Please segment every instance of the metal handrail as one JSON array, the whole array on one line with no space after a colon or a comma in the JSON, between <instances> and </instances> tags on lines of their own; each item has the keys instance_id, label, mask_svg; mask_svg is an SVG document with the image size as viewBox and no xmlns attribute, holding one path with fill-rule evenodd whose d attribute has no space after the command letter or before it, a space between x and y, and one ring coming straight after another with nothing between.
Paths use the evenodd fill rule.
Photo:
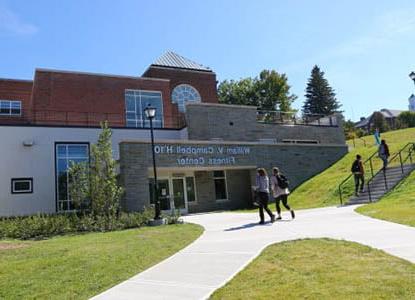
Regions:
<instances>
[{"instance_id":1,"label":"metal handrail","mask_svg":"<svg viewBox=\"0 0 415 300\"><path fill-rule=\"evenodd\" d=\"M399 156L402 173L404 173L403 165L405 164L408 159L409 159L412 165L413 160L412 156L412 152L415 152L415 143L408 143L396 153L392 157L392 158L388 160L388 164L395 160ZM370 166L371 175L370 179L366 183L368 190L369 197L369 201L372 202L372 197L370 188L370 184L377 175L381 172L383 172L384 178L385 189L388 189L388 184L386 175L382 168L375 173L374 172L373 163L372 161L373 157L377 156L378 152L379 151L375 151L367 160L365 160L363 164L369 162ZM340 183L338 188L339 192L340 202L341 206L343 204L342 189L343 185L354 175L351 174ZM405 159L402 159L402 154L408 146L412 146L409 149L408 154Z\"/></svg>"},{"instance_id":2,"label":"metal handrail","mask_svg":"<svg viewBox=\"0 0 415 300\"><path fill-rule=\"evenodd\" d=\"M338 188L339 192L340 202L341 206L343 204L342 189L343 185L353 176L353 174L349 174L339 185ZM378 153L378 151L375 151L372 155L363 162L364 165L368 163L369 163L370 169L371 173L373 177L373 164L372 160Z\"/></svg>"},{"instance_id":3,"label":"metal handrail","mask_svg":"<svg viewBox=\"0 0 415 300\"><path fill-rule=\"evenodd\" d=\"M303 125L326 126L335 127L333 126L338 126L337 118L335 115L313 114L304 114L301 116L297 116L298 112L294 111L263 110L257 110L257 122L263 123L276 124L282 124Z\"/></svg>"},{"instance_id":4,"label":"metal handrail","mask_svg":"<svg viewBox=\"0 0 415 300\"><path fill-rule=\"evenodd\" d=\"M396 153L395 154L392 158L388 160L388 164L389 164L397 158L399 157L399 162L401 169L402 174L404 174L404 165L408 158L410 159L412 164L412 152L415 151L415 143L408 143ZM367 181L367 185L369 197L369 201L372 202L372 197L370 188L370 184L378 174L382 172L386 191L388 188L388 184L387 180L386 173L382 167L378 172ZM408 146L412 146L409 149L407 157L403 161L402 157L402 153Z\"/></svg>"}]
</instances>

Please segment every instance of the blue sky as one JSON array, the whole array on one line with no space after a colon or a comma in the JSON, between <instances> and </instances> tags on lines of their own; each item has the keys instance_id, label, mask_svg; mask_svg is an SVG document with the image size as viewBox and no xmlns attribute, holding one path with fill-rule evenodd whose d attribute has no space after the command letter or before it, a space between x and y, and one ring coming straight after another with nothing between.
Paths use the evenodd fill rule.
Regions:
<instances>
[{"instance_id":1,"label":"blue sky","mask_svg":"<svg viewBox=\"0 0 415 300\"><path fill-rule=\"evenodd\" d=\"M360 117L380 108L407 109L408 97L415 92L414 84L407 75L415 68L415 2L402 0L388 1L375 0L357 1L299 1L246 1L216 0L171 1L87 0L48 1L0 0L0 78L32 79L35 67L139 76L151 62L168 49L212 68L217 74L219 80L256 76L262 69L275 69L279 72L287 74L293 92L299 97L293 106L300 108L304 100L304 90L313 65L318 64L335 90L347 117L356 120Z\"/></svg>"}]
</instances>

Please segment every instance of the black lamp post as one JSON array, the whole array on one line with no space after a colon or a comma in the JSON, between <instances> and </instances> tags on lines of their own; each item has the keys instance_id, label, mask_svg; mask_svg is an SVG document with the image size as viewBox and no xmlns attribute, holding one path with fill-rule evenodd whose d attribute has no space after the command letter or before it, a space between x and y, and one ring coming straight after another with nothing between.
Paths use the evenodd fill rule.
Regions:
<instances>
[{"instance_id":1,"label":"black lamp post","mask_svg":"<svg viewBox=\"0 0 415 300\"><path fill-rule=\"evenodd\" d=\"M154 181L154 185L153 198L155 202L155 215L154 219L156 220L160 219L160 205L158 191L158 185L157 174L156 165L155 154L154 143L153 124L153 120L156 114L156 108L152 107L150 105L144 109L145 115L149 120L150 122L151 142L152 154L153 165Z\"/></svg>"},{"instance_id":2,"label":"black lamp post","mask_svg":"<svg viewBox=\"0 0 415 300\"><path fill-rule=\"evenodd\" d=\"M409 75L409 76L414 82L415 85L415 72L412 71Z\"/></svg>"}]
</instances>

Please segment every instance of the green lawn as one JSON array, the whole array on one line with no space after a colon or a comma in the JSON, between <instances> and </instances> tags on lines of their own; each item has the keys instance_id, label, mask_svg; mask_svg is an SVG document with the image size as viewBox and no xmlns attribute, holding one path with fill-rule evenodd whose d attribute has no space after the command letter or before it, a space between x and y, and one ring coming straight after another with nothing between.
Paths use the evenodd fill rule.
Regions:
<instances>
[{"instance_id":1,"label":"green lawn","mask_svg":"<svg viewBox=\"0 0 415 300\"><path fill-rule=\"evenodd\" d=\"M104 233L94 233L71 236L63 236L41 241L0 241L0 299L86 299L97 294L167 258L193 241L204 231L200 226L189 224L155 227L145 227L138 229Z\"/></svg>"},{"instance_id":2,"label":"green lawn","mask_svg":"<svg viewBox=\"0 0 415 300\"><path fill-rule=\"evenodd\" d=\"M293 209L301 209L312 208L336 205L340 204L339 199L338 186L342 180L346 178L350 173L351 166L355 158L356 154L361 154L364 160L377 150L373 136L367 136L363 138L366 142L366 148L361 140L356 140L356 146L354 149L352 141L347 141L351 148L349 153L336 163L329 168L302 184L293 191L289 198L289 202ZM392 154L411 141L415 143L415 128L411 128L402 130L392 131L382 134L382 139L385 139L389 145ZM380 159L376 157L374 161L374 167L380 168L382 163ZM349 192L352 192L353 186L353 178L351 178L348 185ZM252 212L258 209L244 211Z\"/></svg>"},{"instance_id":3,"label":"green lawn","mask_svg":"<svg viewBox=\"0 0 415 300\"><path fill-rule=\"evenodd\" d=\"M413 226L415 227L415 172L412 172L410 176L407 178L392 191L380 201L375 203L362 206L356 209L357 212L373 217L402 224Z\"/></svg>"},{"instance_id":4,"label":"green lawn","mask_svg":"<svg viewBox=\"0 0 415 300\"><path fill-rule=\"evenodd\" d=\"M302 240L286 242L272 245L266 248L263 253L227 284L212 295L211 299L352 299L415 299L415 264L406 261L389 255L381 251L355 243L325 239L315 239L313 240Z\"/></svg>"}]
</instances>

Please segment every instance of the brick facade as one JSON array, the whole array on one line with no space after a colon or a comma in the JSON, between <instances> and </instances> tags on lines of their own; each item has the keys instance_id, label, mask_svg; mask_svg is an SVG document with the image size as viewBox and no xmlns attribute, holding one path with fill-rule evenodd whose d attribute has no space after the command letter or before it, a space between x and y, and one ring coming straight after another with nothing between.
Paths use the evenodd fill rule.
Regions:
<instances>
[{"instance_id":1,"label":"brick facade","mask_svg":"<svg viewBox=\"0 0 415 300\"><path fill-rule=\"evenodd\" d=\"M33 92L33 108L36 113L34 119L34 123L55 124L61 121L68 125L99 125L99 122L106 119L114 126L125 126L125 90L128 89L158 91L162 93L164 117L167 123L179 114L176 105L171 104L169 81L164 79L151 79L128 77L99 75L79 73L65 72L42 70L37 70L35 76L35 82Z\"/></svg>"},{"instance_id":2,"label":"brick facade","mask_svg":"<svg viewBox=\"0 0 415 300\"><path fill-rule=\"evenodd\" d=\"M151 66L144 72L143 77L160 78L165 78L170 80L170 87L172 91L177 85L183 84L188 84L194 87L199 93L203 102L208 103L218 103L216 75L214 72L208 71L187 70L185 69L172 68L153 66Z\"/></svg>"},{"instance_id":3,"label":"brick facade","mask_svg":"<svg viewBox=\"0 0 415 300\"><path fill-rule=\"evenodd\" d=\"M78 72L37 69L33 81L13 80L0 80L0 99L9 100L22 100L23 117L0 117L0 124L16 123L25 124L60 125L99 126L101 121L108 120L112 127L124 127L126 122L125 113L125 89L156 91L161 92L163 102L164 128L180 128L184 126L184 115L179 112L177 104L172 103L171 94L174 87L180 84L188 84L194 86L199 92L203 102L218 103L215 72L172 68L151 67L141 77L119 76Z\"/></svg>"},{"instance_id":4,"label":"brick facade","mask_svg":"<svg viewBox=\"0 0 415 300\"><path fill-rule=\"evenodd\" d=\"M33 83L33 81L23 80L4 79L0 79L0 100L17 100L22 102L22 106L23 110L21 116L14 116L10 117L4 116L0 116L0 121L4 124L11 124L28 123L31 119L30 111L31 105L31 98Z\"/></svg>"}]
</instances>

